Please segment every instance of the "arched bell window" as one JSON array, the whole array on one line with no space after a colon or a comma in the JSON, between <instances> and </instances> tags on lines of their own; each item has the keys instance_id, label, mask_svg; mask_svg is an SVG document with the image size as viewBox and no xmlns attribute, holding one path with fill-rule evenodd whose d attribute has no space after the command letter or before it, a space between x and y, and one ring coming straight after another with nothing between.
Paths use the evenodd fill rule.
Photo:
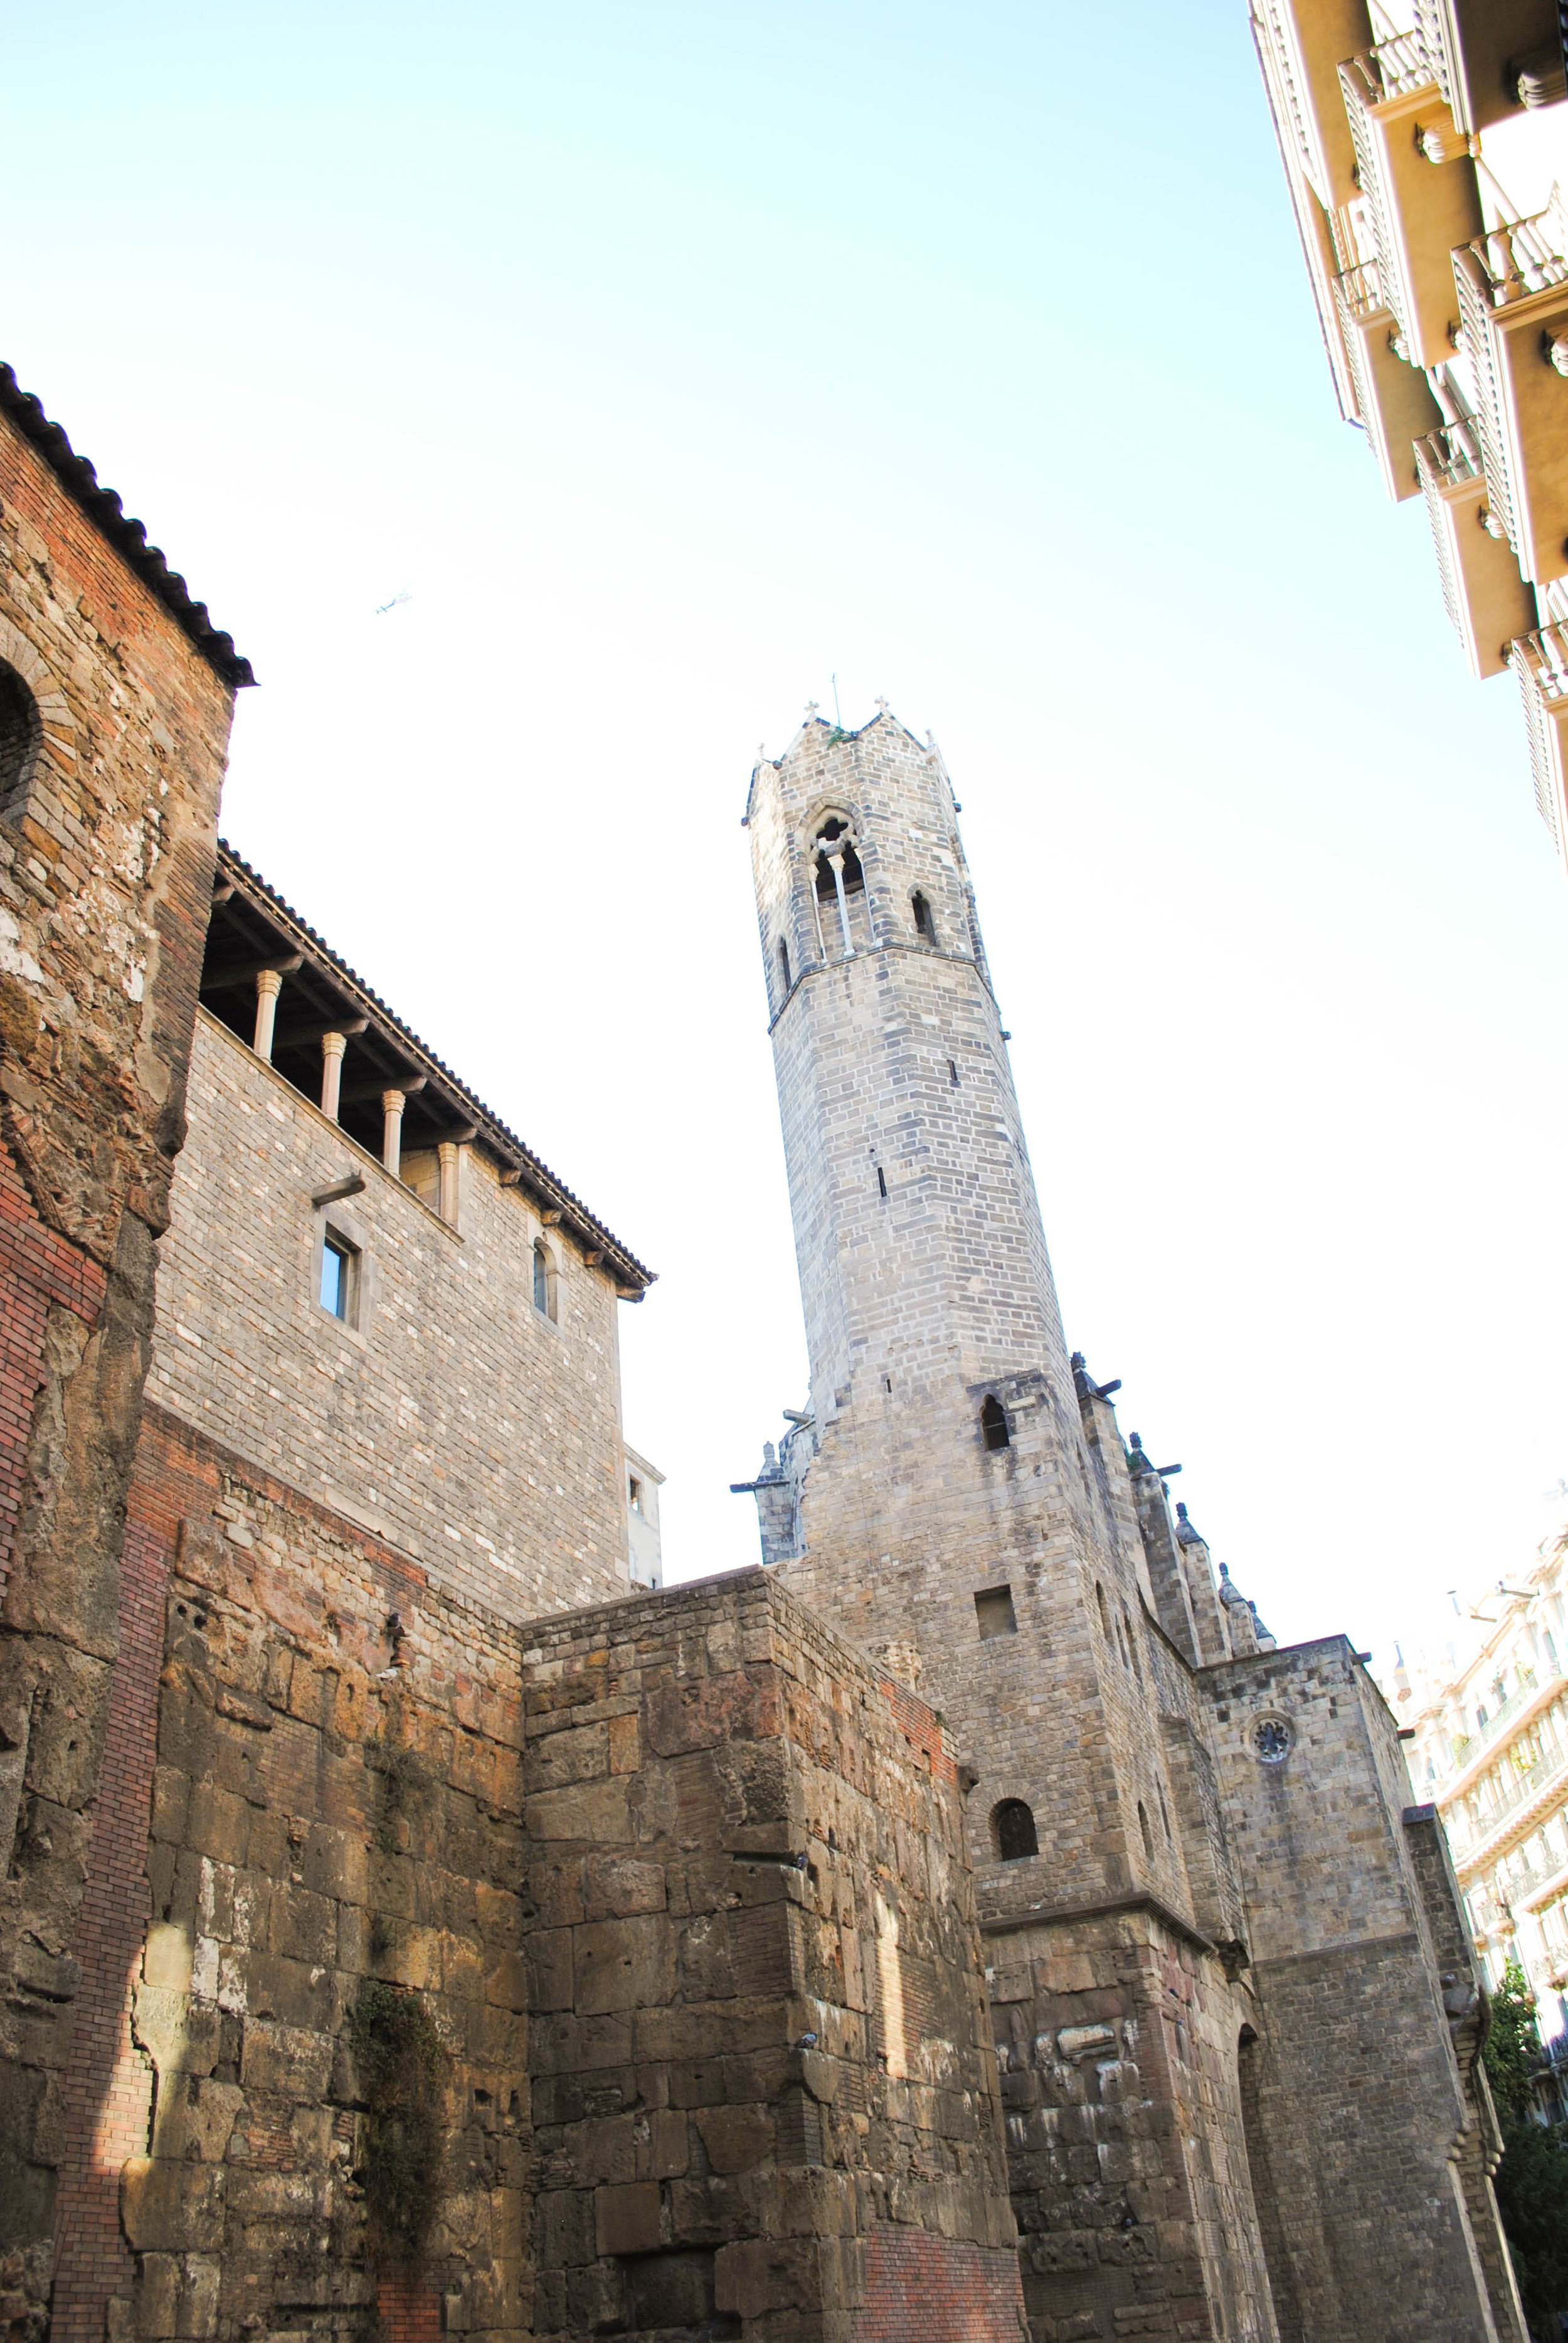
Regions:
<instances>
[{"instance_id":1,"label":"arched bell window","mask_svg":"<svg viewBox=\"0 0 1568 2343\"><path fill-rule=\"evenodd\" d=\"M810 850L819 936L824 958L832 960L869 947L870 936L865 873L848 817L834 812L820 820Z\"/></svg>"},{"instance_id":2,"label":"arched bell window","mask_svg":"<svg viewBox=\"0 0 1568 2343\"><path fill-rule=\"evenodd\" d=\"M1018 1799L1008 1799L1000 1802L992 1812L990 1822L993 1847L997 1857L1003 1862L1015 1861L1036 1855L1039 1851L1035 1820L1031 1810L1026 1803Z\"/></svg>"}]
</instances>

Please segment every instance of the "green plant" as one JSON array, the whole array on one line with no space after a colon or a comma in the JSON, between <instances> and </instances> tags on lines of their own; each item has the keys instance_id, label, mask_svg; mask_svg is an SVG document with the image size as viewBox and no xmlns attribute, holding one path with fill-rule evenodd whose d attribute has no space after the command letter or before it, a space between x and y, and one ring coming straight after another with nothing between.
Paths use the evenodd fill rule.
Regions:
<instances>
[{"instance_id":1,"label":"green plant","mask_svg":"<svg viewBox=\"0 0 1568 2343\"><path fill-rule=\"evenodd\" d=\"M430 2011L421 1996L379 1980L363 1979L348 2025L349 2038L367 2108L365 2157L360 2176L366 2197L371 2258L377 2263L416 2268L420 2263L436 2204L440 2160L442 2088L447 2056Z\"/></svg>"},{"instance_id":2,"label":"green plant","mask_svg":"<svg viewBox=\"0 0 1568 2343\"><path fill-rule=\"evenodd\" d=\"M1556 2339L1568 2305L1568 2138L1536 2120L1536 2094L1532 2077L1543 2056L1535 2017L1536 2003L1519 1962L1511 1956L1491 2006L1491 2025L1483 2054L1505 2145L1493 2184L1520 2288L1523 2308L1533 2337Z\"/></svg>"}]
</instances>

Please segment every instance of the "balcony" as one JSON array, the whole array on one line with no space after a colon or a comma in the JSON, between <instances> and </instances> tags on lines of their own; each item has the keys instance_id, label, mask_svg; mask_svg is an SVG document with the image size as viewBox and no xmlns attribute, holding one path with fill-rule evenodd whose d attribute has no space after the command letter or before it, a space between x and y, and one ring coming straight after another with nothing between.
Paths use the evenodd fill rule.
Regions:
<instances>
[{"instance_id":1,"label":"balcony","mask_svg":"<svg viewBox=\"0 0 1568 2343\"><path fill-rule=\"evenodd\" d=\"M1464 351L1471 359L1481 438L1493 510L1502 519L1525 578L1538 586L1568 573L1568 224L1557 206L1461 244L1452 256Z\"/></svg>"},{"instance_id":2,"label":"balcony","mask_svg":"<svg viewBox=\"0 0 1568 2343\"><path fill-rule=\"evenodd\" d=\"M1424 373L1406 363L1397 349L1401 328L1383 294L1378 264L1370 262L1342 273L1333 282L1341 334L1350 366L1357 411L1362 422L1388 497L1401 501L1420 490L1413 444L1441 424L1441 413Z\"/></svg>"},{"instance_id":3,"label":"balcony","mask_svg":"<svg viewBox=\"0 0 1568 2343\"><path fill-rule=\"evenodd\" d=\"M1372 222L1383 293L1398 322L1407 358L1415 367L1432 367L1450 358L1455 306L1451 250L1480 236L1483 221L1467 135L1459 130L1439 87L1435 68L1419 34L1404 34L1365 51L1339 67L1363 198Z\"/></svg>"},{"instance_id":4,"label":"balcony","mask_svg":"<svg viewBox=\"0 0 1568 2343\"><path fill-rule=\"evenodd\" d=\"M1568 1788L1568 1754L1553 1749L1515 1775L1512 1785L1495 1807L1482 1817L1471 1839L1452 1848L1457 1865L1469 1873L1494 1859L1509 1843L1522 1835Z\"/></svg>"},{"instance_id":5,"label":"balcony","mask_svg":"<svg viewBox=\"0 0 1568 2343\"><path fill-rule=\"evenodd\" d=\"M1339 61L1368 46L1372 30L1364 0L1254 0L1254 32L1288 170L1292 159L1324 211L1335 211L1355 195L1355 155L1339 85Z\"/></svg>"},{"instance_id":6,"label":"balcony","mask_svg":"<svg viewBox=\"0 0 1568 2343\"><path fill-rule=\"evenodd\" d=\"M1414 447L1416 472L1425 498L1447 611L1461 639L1471 672L1482 679L1505 671L1512 639L1530 629L1536 614L1533 593L1523 581L1503 525L1491 509L1480 440L1470 424L1458 422L1417 439Z\"/></svg>"},{"instance_id":7,"label":"balcony","mask_svg":"<svg viewBox=\"0 0 1568 2343\"><path fill-rule=\"evenodd\" d=\"M1568 93L1563 85L1555 0L1417 0L1416 13L1422 36L1435 66L1442 94L1460 131L1476 134L1514 114L1520 105L1550 103ZM1523 66L1528 96L1514 95Z\"/></svg>"},{"instance_id":8,"label":"balcony","mask_svg":"<svg viewBox=\"0 0 1568 2343\"><path fill-rule=\"evenodd\" d=\"M1560 626L1550 626L1515 639L1511 645L1509 660L1521 687L1537 807L1561 853L1568 838L1568 801L1563 791L1568 767L1568 633Z\"/></svg>"}]
</instances>

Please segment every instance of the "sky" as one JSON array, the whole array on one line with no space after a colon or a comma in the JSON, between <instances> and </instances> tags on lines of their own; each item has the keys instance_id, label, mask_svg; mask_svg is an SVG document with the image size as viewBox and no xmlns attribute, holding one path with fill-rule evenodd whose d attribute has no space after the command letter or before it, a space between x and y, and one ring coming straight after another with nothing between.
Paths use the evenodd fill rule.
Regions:
<instances>
[{"instance_id":1,"label":"sky","mask_svg":"<svg viewBox=\"0 0 1568 2343\"><path fill-rule=\"evenodd\" d=\"M1055 5L486 5L116 9L83 0L65 55L46 11L7 21L7 171L0 349L253 659L261 687L240 699L225 833L654 1269L659 1282L621 1322L627 1435L662 1469L667 1570L689 1577L756 1558L754 1509L730 1493L806 1393L804 1352L741 810L758 743L778 755L812 699L859 726L883 696L952 773L1070 1334L1151 1450L1186 1468L1172 1487L1282 1641L1345 1631L1381 1656L1462 1587L1516 1574L1556 1517L1568 1466L1568 1287L1558 1190L1568 1157L1568 888L1534 809L1513 684L1472 682L1443 611L1422 505L1386 505L1361 436L1338 419L1241 0L1095 10Z\"/></svg>"}]
</instances>

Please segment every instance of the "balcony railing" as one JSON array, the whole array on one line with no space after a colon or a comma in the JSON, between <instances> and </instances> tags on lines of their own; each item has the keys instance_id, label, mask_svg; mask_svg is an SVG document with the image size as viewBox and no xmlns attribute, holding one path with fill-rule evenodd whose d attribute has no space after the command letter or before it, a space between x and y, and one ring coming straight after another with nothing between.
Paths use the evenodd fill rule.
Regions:
<instances>
[{"instance_id":1,"label":"balcony railing","mask_svg":"<svg viewBox=\"0 0 1568 2343\"><path fill-rule=\"evenodd\" d=\"M1468 1837L1456 1846L1455 1853L1468 1862L1476 1849L1493 1839L1516 1813L1560 1783L1568 1785L1568 1754L1559 1750L1549 1752L1516 1775L1513 1785L1495 1806L1480 1817Z\"/></svg>"},{"instance_id":2,"label":"balcony railing","mask_svg":"<svg viewBox=\"0 0 1568 2343\"><path fill-rule=\"evenodd\" d=\"M1484 461L1480 442L1473 426L1462 418L1425 436L1417 445L1418 462L1441 486L1458 487L1484 476Z\"/></svg>"},{"instance_id":3,"label":"balcony railing","mask_svg":"<svg viewBox=\"0 0 1568 2343\"><path fill-rule=\"evenodd\" d=\"M1553 1668L1542 1684L1533 1668L1520 1667L1516 1690L1488 1715L1486 1723L1471 1735L1452 1736L1453 1757L1445 1773L1452 1778L1465 1771L1522 1712L1540 1700L1543 1692L1561 1688L1567 1680L1560 1669ZM1561 678L1564 689L1568 691L1568 670ZM1568 659L1568 642L1560 655ZM1434 434L1432 439L1442 439L1451 435Z\"/></svg>"},{"instance_id":4,"label":"balcony railing","mask_svg":"<svg viewBox=\"0 0 1568 2343\"><path fill-rule=\"evenodd\" d=\"M1365 106L1376 106L1438 83L1438 69L1419 31L1398 35L1353 57L1341 67L1342 77Z\"/></svg>"},{"instance_id":5,"label":"balcony railing","mask_svg":"<svg viewBox=\"0 0 1568 2343\"><path fill-rule=\"evenodd\" d=\"M1473 277L1495 309L1568 281L1568 256L1564 250L1566 220L1555 205L1536 215L1496 227L1455 252L1456 265L1464 252L1473 263Z\"/></svg>"},{"instance_id":6,"label":"balcony railing","mask_svg":"<svg viewBox=\"0 0 1568 2343\"><path fill-rule=\"evenodd\" d=\"M1563 829L1558 809L1563 799L1564 776L1562 719L1568 717L1568 629L1555 625L1515 639L1510 645L1509 662L1520 684L1537 809L1562 850Z\"/></svg>"}]
</instances>

